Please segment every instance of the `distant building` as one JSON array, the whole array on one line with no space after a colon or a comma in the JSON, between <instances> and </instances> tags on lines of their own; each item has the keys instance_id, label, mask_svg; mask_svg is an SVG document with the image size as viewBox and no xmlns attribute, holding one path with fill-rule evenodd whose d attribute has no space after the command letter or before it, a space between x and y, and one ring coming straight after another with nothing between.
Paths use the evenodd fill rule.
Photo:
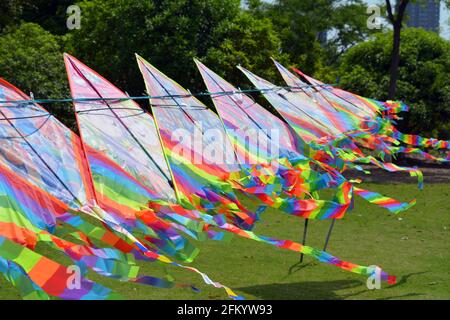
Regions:
<instances>
[{"instance_id":1,"label":"distant building","mask_svg":"<svg viewBox=\"0 0 450 320\"><path fill-rule=\"evenodd\" d=\"M435 32L439 34L440 18L440 1L431 0L427 0L420 3L409 3L406 10L407 18L407 26L409 27L422 28L426 30Z\"/></svg>"}]
</instances>

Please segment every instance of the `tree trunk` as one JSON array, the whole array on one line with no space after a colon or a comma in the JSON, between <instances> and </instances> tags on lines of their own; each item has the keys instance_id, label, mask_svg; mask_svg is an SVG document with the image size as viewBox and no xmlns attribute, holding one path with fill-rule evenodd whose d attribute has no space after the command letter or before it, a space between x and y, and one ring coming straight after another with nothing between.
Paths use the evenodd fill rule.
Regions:
<instances>
[{"instance_id":1,"label":"tree trunk","mask_svg":"<svg viewBox=\"0 0 450 320\"><path fill-rule=\"evenodd\" d=\"M398 77L399 73L400 51L401 30L402 24L401 26L401 21L396 21L393 26L394 30L393 31L393 44L391 64L390 73L390 82L388 96L388 100L394 100L395 98L397 86Z\"/></svg>"},{"instance_id":2,"label":"tree trunk","mask_svg":"<svg viewBox=\"0 0 450 320\"><path fill-rule=\"evenodd\" d=\"M397 0L395 6L396 9L394 14L392 6L389 0L386 0L387 9L388 13L388 17L393 26L393 45L391 61L390 74L390 82L388 94L388 99L393 100L395 99L396 94L399 71L398 71L400 60L400 48L401 32L403 20L407 5L411 1L407 0Z\"/></svg>"}]
</instances>

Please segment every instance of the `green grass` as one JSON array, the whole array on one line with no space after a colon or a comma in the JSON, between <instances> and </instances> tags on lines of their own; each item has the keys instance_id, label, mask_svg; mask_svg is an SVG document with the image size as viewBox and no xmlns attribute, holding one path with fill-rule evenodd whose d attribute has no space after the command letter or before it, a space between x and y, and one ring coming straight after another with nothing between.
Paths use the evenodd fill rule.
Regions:
<instances>
[{"instance_id":1,"label":"green grass","mask_svg":"<svg viewBox=\"0 0 450 320\"><path fill-rule=\"evenodd\" d=\"M398 284L391 286L384 284L380 290L367 290L365 278L319 262L307 257L302 265L298 265L299 255L295 253L250 240L234 238L230 243L210 242L197 243L201 251L193 265L209 275L214 280L225 284L247 299L450 299L450 206L448 202L450 191L450 184L426 185L424 191L418 191L416 185L392 185L370 184L363 187L405 201L417 197L417 205L406 212L396 216L358 199L354 210L346 215L343 220L337 221L330 243L329 252L344 260L365 265L380 265L385 271L398 277ZM181 282L193 283L202 290L199 294L185 288L163 289L115 281L93 275L92 278L116 290L129 299L227 299L223 290L204 285L200 276L174 268L169 268L170 273ZM270 210L263 215L263 221L255 231L259 234L300 241L304 220ZM329 221L312 221L310 227L307 244L322 248ZM0 277L0 299L16 299L20 296L4 279ZM164 275L164 269L159 263L145 263L141 274Z\"/></svg>"}]
</instances>

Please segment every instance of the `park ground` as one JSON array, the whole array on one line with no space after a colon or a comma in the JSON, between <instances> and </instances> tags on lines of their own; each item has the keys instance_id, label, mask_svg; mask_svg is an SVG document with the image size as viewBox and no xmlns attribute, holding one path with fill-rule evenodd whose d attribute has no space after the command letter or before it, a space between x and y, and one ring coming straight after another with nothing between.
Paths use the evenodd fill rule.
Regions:
<instances>
[{"instance_id":1,"label":"park ground","mask_svg":"<svg viewBox=\"0 0 450 320\"><path fill-rule=\"evenodd\" d=\"M301 265L298 254L246 239L234 238L228 243L210 241L196 243L201 251L193 265L210 276L214 280L225 284L247 299L450 299L450 181L434 180L430 171L425 170L425 188L421 192L414 183L394 183L382 177L381 182L366 183L363 187L405 201L417 198L417 204L406 212L396 215L357 199L355 209L336 223L328 250L332 254L344 260L364 265L378 265L387 272L397 276L397 285L383 284L381 290L367 290L365 276L350 273L307 257ZM202 291L198 293L186 288L163 289L115 281L90 274L92 279L114 289L128 299L228 299L224 290L204 285L199 275L173 268L166 269L157 263L143 263L142 274L163 276L167 271L180 282L194 284ZM254 231L259 234L300 241L303 230L303 220L272 210L267 210L260 225ZM307 244L322 249L329 221L311 221ZM0 299L20 299L19 293L0 277ZM443 170L438 176L450 177L450 170ZM413 177L407 182L414 182Z\"/></svg>"}]
</instances>

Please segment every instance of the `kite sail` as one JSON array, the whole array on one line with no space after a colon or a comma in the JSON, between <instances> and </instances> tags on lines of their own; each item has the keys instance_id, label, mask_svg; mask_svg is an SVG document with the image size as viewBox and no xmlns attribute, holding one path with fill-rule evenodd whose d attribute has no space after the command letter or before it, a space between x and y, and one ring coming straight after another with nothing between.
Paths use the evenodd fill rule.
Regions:
<instances>
[{"instance_id":1,"label":"kite sail","mask_svg":"<svg viewBox=\"0 0 450 320\"><path fill-rule=\"evenodd\" d=\"M187 206L192 205L196 208L203 210L210 208L216 213L224 210L228 212L230 218L234 219L237 224L247 229L252 228L257 218L257 214L246 209L240 202L233 188L237 186L236 180L240 178L243 168L237 159L237 155L226 134L220 119L202 103L179 85L158 70L142 58L137 56L139 66L145 81L148 93L153 97L150 102L166 157L174 179L179 202ZM211 202L216 204L211 208Z\"/></svg>"},{"instance_id":2,"label":"kite sail","mask_svg":"<svg viewBox=\"0 0 450 320\"><path fill-rule=\"evenodd\" d=\"M223 132L226 128L212 111L208 110L201 102L138 55L138 63L145 80L148 92L151 97L152 110L159 129L164 150L167 156L169 165L172 169L178 191L180 188L179 184L185 183L192 192L198 192L194 183L190 183L190 179L197 179L196 174L205 177L204 171L220 177L220 184L227 179L227 172L238 170L237 165L242 166L242 163L232 163L231 167L219 161L213 164L221 166L218 171L210 170L211 159L204 159L201 154L196 156L194 148L191 144L193 140L185 139L197 135L200 141L212 144L218 141L222 144L226 137L215 141L207 140L205 128L216 130L223 138ZM186 212L185 208L179 207L172 207L169 211L179 212L176 217L181 221L188 217L192 219L199 218L211 225L241 236L312 256L320 260L357 273L367 274L371 272L367 267L356 267L347 268L345 263L338 262L327 253L287 240L279 240L257 235L227 222L227 217L222 214L216 212L212 215L208 215L201 212L202 210ZM340 194L340 200L346 204L338 209L322 204L317 206L316 200L302 202L305 207L295 208L299 212L309 212L310 218L340 218L351 204L351 184L345 181ZM228 159L239 160L236 152L231 153L229 147L218 146L228 152ZM173 139L172 132L183 128L184 139ZM166 211L169 209L154 203L150 203L156 211ZM185 149L182 153L176 143L181 143ZM210 179L205 179L200 186L204 184L211 185ZM202 159L199 166L191 159ZM396 280L392 277L385 277L385 279L391 282ZM308 170L312 181L314 175ZM207 124L203 126L205 116ZM208 190L203 187L203 191Z\"/></svg>"},{"instance_id":3,"label":"kite sail","mask_svg":"<svg viewBox=\"0 0 450 320\"><path fill-rule=\"evenodd\" d=\"M108 164L95 156L102 154L113 160L119 167L137 180L146 187L147 193L143 194L143 198L139 198L139 190L136 195L136 201L139 205L150 197L174 201L176 199L171 183L170 173L165 162L153 119L132 100L127 100L127 95L73 57L65 54L65 60L73 98L96 99L100 100L86 102L80 101L75 103L76 115L84 145L93 170L94 182L97 186L97 190L105 191L122 189L126 186L121 186L120 175L114 174L114 167L107 171ZM101 100L102 97L118 98L116 100ZM128 195L129 200L135 198ZM128 189L134 190L128 184ZM97 168L102 171L97 173Z\"/></svg>"},{"instance_id":4,"label":"kite sail","mask_svg":"<svg viewBox=\"0 0 450 320\"><path fill-rule=\"evenodd\" d=\"M277 87L245 70L283 117L277 118L202 64L196 61L216 107L219 117L191 94L140 57L138 61L150 96L154 118L124 93L94 71L70 55L64 55L81 139L40 106L6 81L0 80L0 222L0 272L27 298L47 299L52 296L68 299L112 299L121 297L111 290L88 279L88 269L110 278L164 288L193 286L174 282L170 277L163 279L142 275L135 259L175 266L200 274L207 284L224 289L232 299L242 298L198 270L171 260L192 262L199 251L186 236L199 240L223 240L232 234L311 256L318 260L358 274L369 276L380 270L343 261L325 252L295 242L262 236L250 231L267 205L309 219L339 219L353 206L353 192L396 213L409 206L353 186L342 174L346 166L355 165L348 159L347 148L356 139L358 126L378 122L378 110L402 110L402 105L371 102L356 104L357 97L342 98L346 94L315 82L314 89L279 66L291 89ZM61 264L34 250L40 242L66 255L80 271L79 286L69 287L72 266ZM257 201L260 207L254 213L240 202L240 194ZM319 200L316 194L325 188L336 192L334 201ZM381 271L381 279L394 283L396 278ZM365 156L356 152L357 160Z\"/></svg>"},{"instance_id":5,"label":"kite sail","mask_svg":"<svg viewBox=\"0 0 450 320\"><path fill-rule=\"evenodd\" d=\"M347 136L347 133L330 124L334 121L339 118L339 113L330 109L321 109L319 104L308 96L305 92L289 90L276 86L241 67L238 67L261 92L271 104L301 138L309 142L312 148L313 158L315 152L326 151L326 157L320 157L324 154L319 154L320 161L342 172L348 167L363 170L354 162L359 161L367 163L372 163L382 168L392 172L399 171L405 171L409 172L411 176L418 176L420 185L422 182L422 176L420 171L415 168L403 168L391 163L384 163L371 156L366 156L359 148L352 139ZM415 204L415 200L405 203L378 194L354 187L354 192L371 203L378 205L392 212L398 213L407 209ZM294 88L299 88L298 82ZM329 119L325 125L325 119Z\"/></svg>"},{"instance_id":6,"label":"kite sail","mask_svg":"<svg viewBox=\"0 0 450 320\"><path fill-rule=\"evenodd\" d=\"M382 133L411 146L430 148L437 150L442 149L450 150L450 141L440 140L432 138L426 138L415 135L404 134L397 130L394 125L390 120L393 119L398 119L397 113L408 111L409 107L401 102L390 101L384 102L378 101L374 99L366 98L344 90L330 86L325 85L321 82L313 78L306 75L299 70L294 68L294 71L311 83L319 86L318 94L328 101L332 104L342 109L353 110L356 108L371 113L371 119L381 122L380 128ZM420 154L426 158L439 161L446 161L450 160L450 151L446 158L437 158L413 148L404 147L402 148L391 148L393 153L397 152L410 153L416 153ZM381 113L384 117L382 118L378 117Z\"/></svg>"},{"instance_id":7,"label":"kite sail","mask_svg":"<svg viewBox=\"0 0 450 320\"><path fill-rule=\"evenodd\" d=\"M31 99L5 81L0 80L1 101L11 101L0 106L1 119L0 126L1 140L0 184L2 213L0 217L0 271L20 292L25 298L38 298L47 299L51 296L67 299L106 299L121 298L115 292L86 278L86 271L90 269L104 276L126 281L166 288L177 286L191 286L176 283L172 280L163 279L147 276L139 276L140 267L135 264L134 257L150 262L155 261L173 265L201 274L206 283L225 288L231 297L238 298L231 290L210 280L206 275L191 267L182 266L157 252L165 246L157 244L152 248L135 238L112 217L97 206L87 167L79 138L39 105L28 103L22 104L14 102ZM73 266L63 265L35 251L36 245L41 242L47 244L54 250L60 251L73 261ZM71 287L71 280L74 276L72 270L79 270L80 274L76 276L77 282ZM87 220L88 215L102 222L101 227ZM23 152L21 157L14 156L12 150ZM101 243L103 247L93 246L94 242Z\"/></svg>"},{"instance_id":8,"label":"kite sail","mask_svg":"<svg viewBox=\"0 0 450 320\"><path fill-rule=\"evenodd\" d=\"M305 95L297 95L293 92L283 88L278 87L248 71L242 67L238 67L258 89L262 90L263 94L266 98L277 110L290 126L298 133L301 138L307 142L317 141L328 136L335 136L341 133L328 118L325 112L319 108L314 102Z\"/></svg>"},{"instance_id":9,"label":"kite sail","mask_svg":"<svg viewBox=\"0 0 450 320\"><path fill-rule=\"evenodd\" d=\"M301 96L308 100L312 100L315 104L314 108L322 111L330 121L334 127L335 127L342 133L348 132L354 130L360 125L363 119L372 118L377 114L373 113L379 110L369 110L369 111L364 108L349 106L344 107L339 104L332 104L323 96L319 92L324 84L314 83L314 88L302 81L283 66L281 64L274 60L276 66L287 85L291 87L291 91L296 93L296 96Z\"/></svg>"},{"instance_id":10,"label":"kite sail","mask_svg":"<svg viewBox=\"0 0 450 320\"><path fill-rule=\"evenodd\" d=\"M195 59L195 62L210 93L218 93L211 95L219 116L222 120L229 136L238 152L240 163L252 164L260 162L268 163L272 160L285 157L290 158L298 157L299 155L304 153L305 142L296 135L287 124L262 107L247 95L236 92L240 91L204 65L199 60ZM235 94L229 94L235 92Z\"/></svg>"},{"instance_id":11,"label":"kite sail","mask_svg":"<svg viewBox=\"0 0 450 320\"><path fill-rule=\"evenodd\" d=\"M31 99L9 83L0 78L0 100L9 102L0 104L0 179L2 213L0 217L0 243L1 271L12 284L16 286L24 297L33 298L47 298L51 295L67 299L110 299L118 296L109 289L93 282L84 277L87 267L105 276L131 280L139 269L125 254L133 252L133 247L114 233L91 224L74 213L96 216L92 204L92 191L78 137L39 105L31 103L13 103ZM79 286L72 288L67 287L72 274L67 266L58 263L36 252L34 247L41 242L47 244L52 248L65 254L82 270ZM54 235L57 231L83 243L78 244ZM94 239L116 249L93 247L91 243Z\"/></svg>"}]
</instances>

